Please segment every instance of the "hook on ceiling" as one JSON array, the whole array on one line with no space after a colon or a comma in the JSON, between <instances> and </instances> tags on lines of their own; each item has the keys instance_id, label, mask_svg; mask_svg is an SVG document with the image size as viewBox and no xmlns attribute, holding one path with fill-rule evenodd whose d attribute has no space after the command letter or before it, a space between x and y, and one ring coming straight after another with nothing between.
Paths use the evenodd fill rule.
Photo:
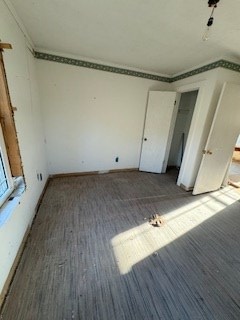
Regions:
<instances>
[{"instance_id":1,"label":"hook on ceiling","mask_svg":"<svg viewBox=\"0 0 240 320\"><path fill-rule=\"evenodd\" d=\"M218 4L220 0L208 0L208 7L212 8L211 14L207 22L207 27L204 33L202 38L204 42L205 41L208 40L210 36L211 32L211 28L213 24L214 20L214 16L213 18L215 8L217 8L217 4Z\"/></svg>"},{"instance_id":2,"label":"hook on ceiling","mask_svg":"<svg viewBox=\"0 0 240 320\"><path fill-rule=\"evenodd\" d=\"M215 7L217 7L217 3L221 0L209 0L208 2L208 6L211 7L217 8Z\"/></svg>"}]
</instances>

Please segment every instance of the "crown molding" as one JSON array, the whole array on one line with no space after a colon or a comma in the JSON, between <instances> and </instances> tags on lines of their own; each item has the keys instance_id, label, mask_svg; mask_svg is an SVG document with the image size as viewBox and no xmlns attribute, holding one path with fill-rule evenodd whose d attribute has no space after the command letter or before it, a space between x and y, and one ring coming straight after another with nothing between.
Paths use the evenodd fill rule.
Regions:
<instances>
[{"instance_id":1,"label":"crown molding","mask_svg":"<svg viewBox=\"0 0 240 320\"><path fill-rule=\"evenodd\" d=\"M233 71L240 72L240 64L223 59L207 64L189 71L181 73L175 76L163 76L129 69L125 69L125 68L106 65L99 63L82 60L62 56L43 52L35 51L35 58L55 62L82 67L109 72L125 75L137 77L152 80L170 83L184 79L198 74L218 68L224 68Z\"/></svg>"}]
</instances>

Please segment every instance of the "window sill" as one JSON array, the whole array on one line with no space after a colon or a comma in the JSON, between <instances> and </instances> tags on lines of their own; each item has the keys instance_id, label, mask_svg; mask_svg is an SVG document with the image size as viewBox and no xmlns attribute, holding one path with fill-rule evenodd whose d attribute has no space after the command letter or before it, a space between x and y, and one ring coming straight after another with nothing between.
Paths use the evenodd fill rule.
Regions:
<instances>
[{"instance_id":1,"label":"window sill","mask_svg":"<svg viewBox=\"0 0 240 320\"><path fill-rule=\"evenodd\" d=\"M11 193L9 197L0 208L0 227L2 227L10 217L14 210L20 202L20 199L22 195L25 190L25 185L23 177L16 177L18 178L14 178L14 189L12 193Z\"/></svg>"}]
</instances>

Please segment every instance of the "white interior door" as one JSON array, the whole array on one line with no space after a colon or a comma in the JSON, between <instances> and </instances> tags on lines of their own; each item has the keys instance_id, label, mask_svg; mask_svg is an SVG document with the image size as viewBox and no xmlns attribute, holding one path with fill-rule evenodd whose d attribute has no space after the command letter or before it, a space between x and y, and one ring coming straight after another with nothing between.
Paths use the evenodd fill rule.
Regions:
<instances>
[{"instance_id":1,"label":"white interior door","mask_svg":"<svg viewBox=\"0 0 240 320\"><path fill-rule=\"evenodd\" d=\"M156 173L162 173L166 171L167 161L168 159L171 141L176 118L179 99L180 95L175 92L170 92L150 91L149 93L147 110L145 124L142 148L139 170Z\"/></svg>"},{"instance_id":2,"label":"white interior door","mask_svg":"<svg viewBox=\"0 0 240 320\"><path fill-rule=\"evenodd\" d=\"M203 156L195 184L193 194L198 194L213 191L219 189L223 182L234 148L240 129L240 85L237 84L225 83L222 90L209 135L205 148L203 151Z\"/></svg>"}]
</instances>

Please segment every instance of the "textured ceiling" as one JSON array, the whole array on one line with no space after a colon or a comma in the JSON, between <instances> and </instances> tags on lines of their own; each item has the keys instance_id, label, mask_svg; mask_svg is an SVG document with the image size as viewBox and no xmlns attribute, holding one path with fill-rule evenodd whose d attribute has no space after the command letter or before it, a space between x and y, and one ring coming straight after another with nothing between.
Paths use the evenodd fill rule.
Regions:
<instances>
[{"instance_id":1,"label":"textured ceiling","mask_svg":"<svg viewBox=\"0 0 240 320\"><path fill-rule=\"evenodd\" d=\"M54 52L69 54L134 68L171 75L221 57L240 60L240 0L221 0L215 12L215 19L211 38L203 43L202 36L211 11L207 4L207 0L99 0L10 0L24 24L36 47L42 49Z\"/></svg>"}]
</instances>

